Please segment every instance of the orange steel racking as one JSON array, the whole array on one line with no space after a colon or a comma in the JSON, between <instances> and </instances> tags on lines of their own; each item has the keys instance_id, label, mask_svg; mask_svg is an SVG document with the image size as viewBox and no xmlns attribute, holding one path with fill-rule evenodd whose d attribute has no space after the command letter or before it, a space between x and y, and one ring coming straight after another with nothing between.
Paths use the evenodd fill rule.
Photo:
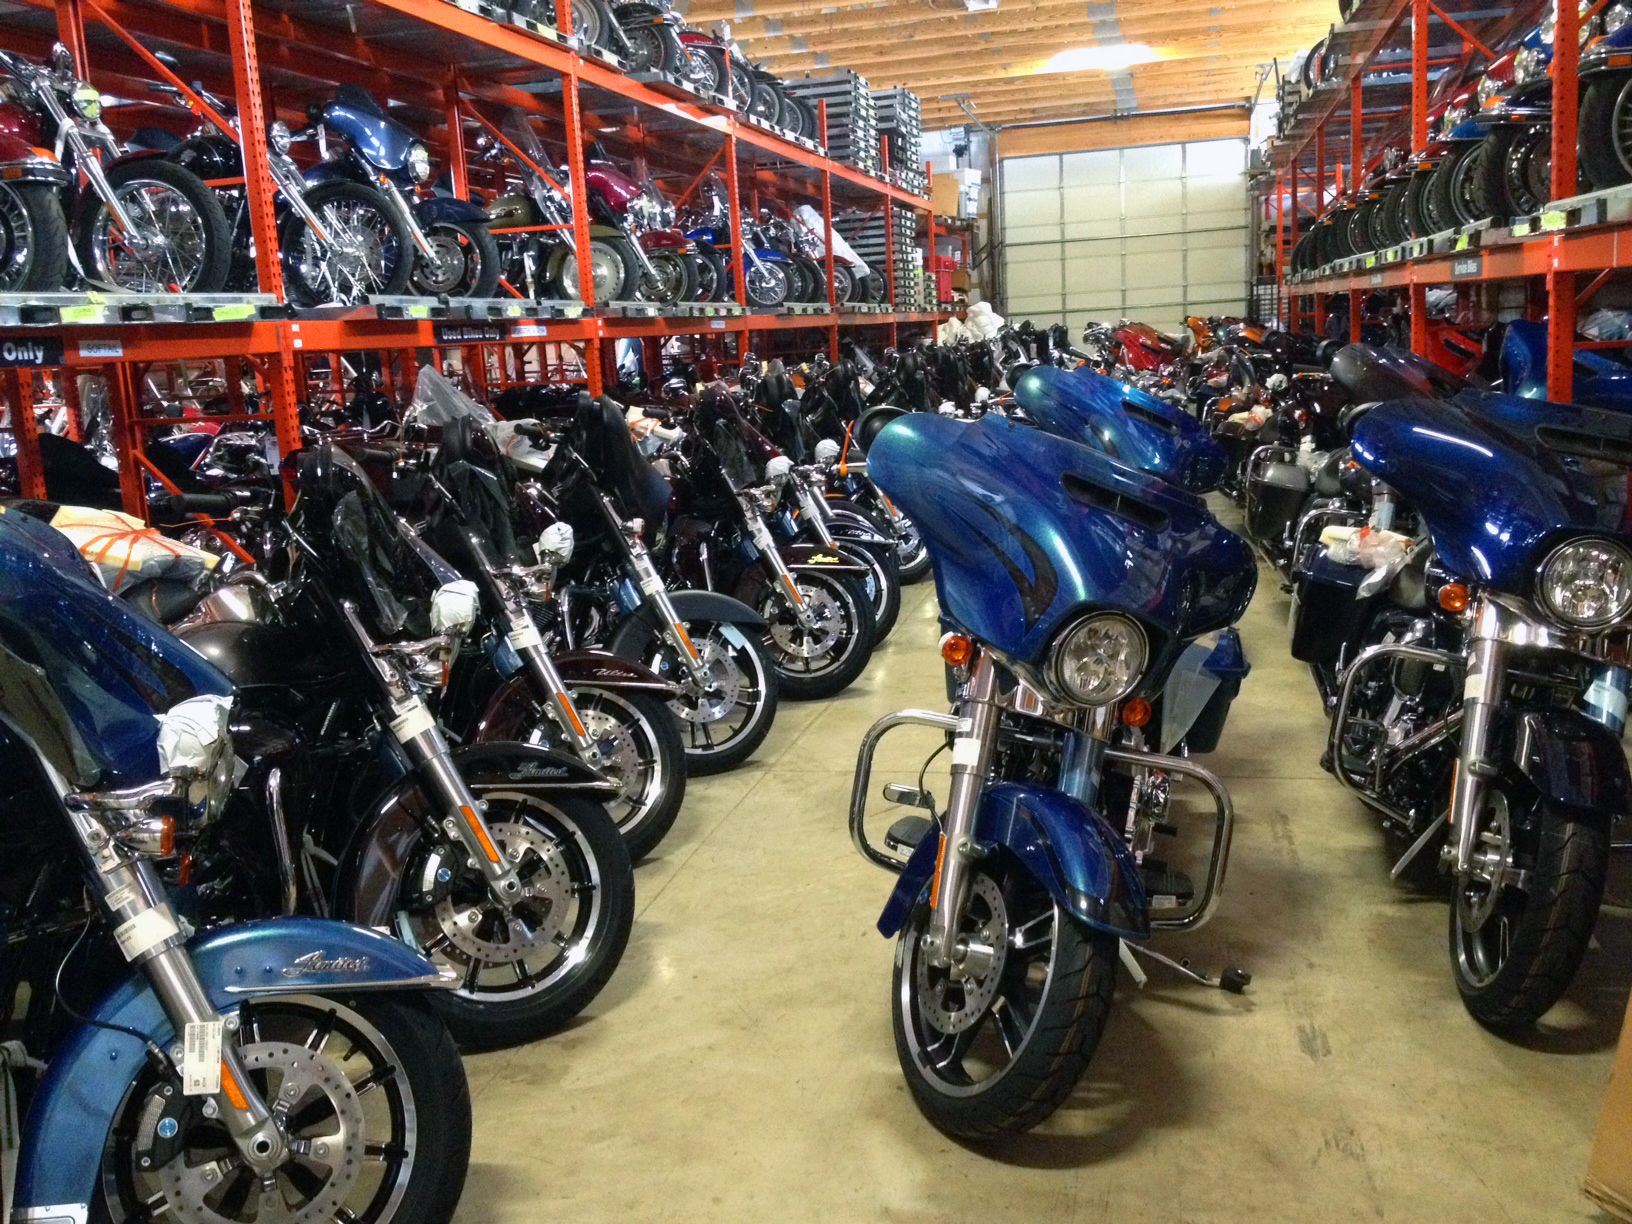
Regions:
<instances>
[{"instance_id":1,"label":"orange steel racking","mask_svg":"<svg viewBox=\"0 0 1632 1224\"><path fill-rule=\"evenodd\" d=\"M710 170L726 178L733 234L763 196L817 207L830 229L835 215L873 214L899 203L925 214L930 255L935 235L931 201L812 150L680 89L645 83L574 47L570 0L557 0L558 34L523 29L443 0L19 0L0 13L0 45L40 57L59 39L74 52L81 74L146 118L144 84L161 79L188 92L196 85L235 100L244 131L260 134L274 118L302 123L307 105L347 83L367 87L420 132L461 193L489 172L468 156L493 107L515 107L553 129L574 181L583 182L586 148L598 140L617 156L644 164L672 199L689 197ZM387 389L407 390L420 363L456 354L466 376L482 390L533 377L576 377L600 394L617 340L639 340L649 368L667 339L688 337L695 351L740 357L797 343L838 355L842 333L887 346L936 328L949 313L902 309L879 314L844 311L832 300L832 254L828 254L829 306L814 313L747 314L740 244L734 244L733 267L740 311L720 317L634 316L596 309L587 260L580 261L582 317L494 317L478 340L438 323L436 303L393 311L245 311L250 317L198 323L75 323L69 311L50 328L0 322L0 343L49 335L63 347L50 368L0 369L0 385L25 497L45 493L32 408L51 378L74 410L78 374L105 378L126 508L142 514L144 477L156 474L143 455L144 434L179 419L143 415L140 390L150 371L178 363L218 363L234 410L211 421L271 421L284 455L300 445L300 399L325 379L342 396L341 357L368 353ZM241 142L261 291L283 299L272 182L263 140ZM585 192L575 192L573 229L586 247L589 222ZM193 112L225 126L193 93ZM244 385L255 387L259 404L245 404ZM120 106L106 116L117 127L128 108Z\"/></svg>"}]
</instances>

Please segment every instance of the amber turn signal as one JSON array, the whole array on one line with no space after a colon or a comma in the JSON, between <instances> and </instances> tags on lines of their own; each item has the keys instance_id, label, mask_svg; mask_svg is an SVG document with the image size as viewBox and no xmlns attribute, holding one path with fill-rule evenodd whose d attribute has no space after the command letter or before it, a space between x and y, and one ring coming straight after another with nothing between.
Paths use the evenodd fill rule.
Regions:
<instances>
[{"instance_id":1,"label":"amber turn signal","mask_svg":"<svg viewBox=\"0 0 1632 1224\"><path fill-rule=\"evenodd\" d=\"M1146 698L1133 698L1123 704L1121 712L1122 721L1128 726L1134 728L1142 728L1150 722L1153 712L1151 704Z\"/></svg>"},{"instance_id":2,"label":"amber turn signal","mask_svg":"<svg viewBox=\"0 0 1632 1224\"><path fill-rule=\"evenodd\" d=\"M963 634L949 633L943 636L940 646L943 660L949 665L955 667L963 667L969 664L973 656L973 644L971 639Z\"/></svg>"},{"instance_id":3,"label":"amber turn signal","mask_svg":"<svg viewBox=\"0 0 1632 1224\"><path fill-rule=\"evenodd\" d=\"M1437 599L1443 610L1459 614L1465 611L1469 605L1470 599L1469 589L1463 584L1457 583L1450 583L1440 588Z\"/></svg>"}]
</instances>

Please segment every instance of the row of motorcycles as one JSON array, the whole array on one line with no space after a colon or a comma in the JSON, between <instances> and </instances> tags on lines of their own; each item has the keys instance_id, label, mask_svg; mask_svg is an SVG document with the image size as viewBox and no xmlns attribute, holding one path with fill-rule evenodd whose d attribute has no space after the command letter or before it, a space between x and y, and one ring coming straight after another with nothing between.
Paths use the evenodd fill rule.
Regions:
<instances>
[{"instance_id":1,"label":"row of motorcycles","mask_svg":"<svg viewBox=\"0 0 1632 1224\"><path fill-rule=\"evenodd\" d=\"M1499 224L1538 213L1552 200L1553 36L1557 13L1550 10L1538 24L1514 34L1480 75L1466 75L1454 66L1438 82L1429 112L1429 140L1423 151L1411 154L1407 135L1392 139L1353 195L1327 211L1300 240L1291 259L1294 272L1309 272L1335 261L1491 220ZM1577 160L1580 192L1598 190L1632 183L1632 62L1632 6L1579 0L1580 32Z\"/></svg>"},{"instance_id":2,"label":"row of motorcycles","mask_svg":"<svg viewBox=\"0 0 1632 1224\"><path fill-rule=\"evenodd\" d=\"M375 294L488 299L508 292L537 300L581 297L580 259L586 259L596 301L644 301L667 305L733 300L733 246L742 248L746 299L757 310L828 301L826 246L833 244L833 295L838 303L882 300L883 282L812 209L769 205L733 235L726 188L712 176L683 220L649 177L638 181L596 142L585 155L590 249L579 253L572 225L572 183L567 167L548 155L528 116L512 108L497 138L483 134L474 159L519 182L484 201L456 196L445 178L435 184L429 148L363 89L343 85L327 103L310 106L303 128L274 120L265 132L286 297L295 305L356 304ZM0 50L0 68L9 86L0 118L0 292L46 292L74 285L131 293L255 292L258 285L237 115L231 103L198 87L152 86L162 103L197 114L197 127L185 136L147 125L122 142L103 121L101 92L78 76L71 52L59 43L45 64ZM311 146L316 160L296 161L297 146Z\"/></svg>"},{"instance_id":3,"label":"row of motorcycles","mask_svg":"<svg viewBox=\"0 0 1632 1224\"><path fill-rule=\"evenodd\" d=\"M484 406L435 369L421 370L410 405L366 428L345 417L281 460L214 435L185 492L148 491L155 528L83 507L14 498L0 509L0 800L13 845L0 870L5 1012L0 1077L26 1118L11 1199L21 1218L446 1221L461 1191L470 1145L470 1103L457 1051L497 1048L550 1035L585 1010L614 974L632 930L635 860L654 852L681 814L687 778L741 765L770 733L780 701L828 697L853 683L898 616L902 583L923 578L930 564L912 521L875 486L848 440L875 387L850 362L808 366L798 387L780 365L749 362L732 382L694 376L616 402L557 385L513 388Z\"/></svg>"}]
</instances>

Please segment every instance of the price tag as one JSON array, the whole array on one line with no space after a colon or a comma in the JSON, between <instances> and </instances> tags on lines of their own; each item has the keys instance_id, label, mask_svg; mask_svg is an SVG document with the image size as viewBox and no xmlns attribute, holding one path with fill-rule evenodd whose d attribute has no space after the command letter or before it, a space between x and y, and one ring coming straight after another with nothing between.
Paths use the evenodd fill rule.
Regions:
<instances>
[{"instance_id":1,"label":"price tag","mask_svg":"<svg viewBox=\"0 0 1632 1224\"><path fill-rule=\"evenodd\" d=\"M95 304L61 307L60 316L63 323L98 323L104 321L105 311L102 306Z\"/></svg>"},{"instance_id":2,"label":"price tag","mask_svg":"<svg viewBox=\"0 0 1632 1224\"><path fill-rule=\"evenodd\" d=\"M190 1022L185 1025L181 1071L184 1096L210 1096L221 1092L222 1066L223 1023L218 1020L205 1022Z\"/></svg>"},{"instance_id":3,"label":"price tag","mask_svg":"<svg viewBox=\"0 0 1632 1224\"><path fill-rule=\"evenodd\" d=\"M1466 234L1459 234L1455 241L1453 249L1454 252L1460 252L1469 249L1470 243L1470 235Z\"/></svg>"},{"instance_id":4,"label":"price tag","mask_svg":"<svg viewBox=\"0 0 1632 1224\"><path fill-rule=\"evenodd\" d=\"M1567 213L1560 210L1551 210L1540 215L1539 222L1541 231L1556 231L1566 227L1568 219Z\"/></svg>"},{"instance_id":5,"label":"price tag","mask_svg":"<svg viewBox=\"0 0 1632 1224\"><path fill-rule=\"evenodd\" d=\"M1511 228L1510 233L1515 237L1520 237L1527 236L1533 232L1533 225L1529 220L1516 222Z\"/></svg>"},{"instance_id":6,"label":"price tag","mask_svg":"<svg viewBox=\"0 0 1632 1224\"><path fill-rule=\"evenodd\" d=\"M726 321L722 319L714 319L710 321L710 327L713 329L723 330L726 326Z\"/></svg>"},{"instance_id":7,"label":"price tag","mask_svg":"<svg viewBox=\"0 0 1632 1224\"><path fill-rule=\"evenodd\" d=\"M430 309L428 305L411 305L406 308L405 312L405 316L410 319L420 320L429 318L430 313Z\"/></svg>"},{"instance_id":8,"label":"price tag","mask_svg":"<svg viewBox=\"0 0 1632 1224\"><path fill-rule=\"evenodd\" d=\"M115 940L122 954L129 961L134 961L139 957L170 938L179 934L179 927L163 908L153 907L140 912L115 930Z\"/></svg>"},{"instance_id":9,"label":"price tag","mask_svg":"<svg viewBox=\"0 0 1632 1224\"><path fill-rule=\"evenodd\" d=\"M219 322L240 321L254 319L256 312L256 307L248 303L234 303L215 307L212 311L212 319Z\"/></svg>"}]
</instances>

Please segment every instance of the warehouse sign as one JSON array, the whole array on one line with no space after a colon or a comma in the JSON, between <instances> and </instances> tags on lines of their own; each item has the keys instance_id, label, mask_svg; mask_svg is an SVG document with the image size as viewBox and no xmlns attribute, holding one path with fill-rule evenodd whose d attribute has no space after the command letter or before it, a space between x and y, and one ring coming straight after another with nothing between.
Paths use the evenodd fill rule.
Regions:
<instances>
[{"instance_id":1,"label":"warehouse sign","mask_svg":"<svg viewBox=\"0 0 1632 1224\"><path fill-rule=\"evenodd\" d=\"M1483 272L1483 254L1474 254L1468 256L1460 257L1452 261L1450 270L1452 280L1473 279L1479 278Z\"/></svg>"},{"instance_id":2,"label":"warehouse sign","mask_svg":"<svg viewBox=\"0 0 1632 1224\"><path fill-rule=\"evenodd\" d=\"M50 367L63 365L64 361L64 343L60 336L32 336L25 338L7 338L0 341L0 368Z\"/></svg>"},{"instance_id":3,"label":"warehouse sign","mask_svg":"<svg viewBox=\"0 0 1632 1224\"><path fill-rule=\"evenodd\" d=\"M440 345L464 345L498 343L506 339L506 325L502 320L470 323L435 323L434 328L435 342Z\"/></svg>"}]
</instances>

